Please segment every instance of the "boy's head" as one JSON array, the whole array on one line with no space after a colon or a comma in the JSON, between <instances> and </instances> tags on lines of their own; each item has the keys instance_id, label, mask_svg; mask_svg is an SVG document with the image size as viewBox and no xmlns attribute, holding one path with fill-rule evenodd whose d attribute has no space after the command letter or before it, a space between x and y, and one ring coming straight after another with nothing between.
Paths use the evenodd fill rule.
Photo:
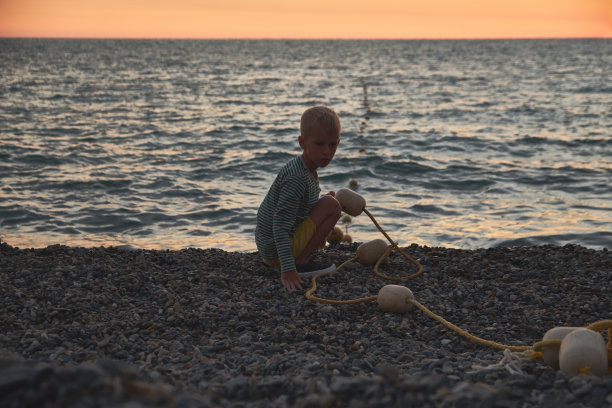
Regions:
<instances>
[{"instance_id":1,"label":"boy's head","mask_svg":"<svg viewBox=\"0 0 612 408\"><path fill-rule=\"evenodd\" d=\"M332 109L322 106L316 106L306 110L301 117L299 144L303 151L302 157L310 171L314 173L318 167L325 167L330 163L334 156L340 140L340 134L341 128L339 116Z\"/></svg>"},{"instance_id":2,"label":"boy's head","mask_svg":"<svg viewBox=\"0 0 612 408\"><path fill-rule=\"evenodd\" d=\"M334 110L324 106L315 106L308 109L302 114L300 128L301 138L307 138L316 133L323 133L335 135L339 137L341 129L340 119Z\"/></svg>"}]
</instances>

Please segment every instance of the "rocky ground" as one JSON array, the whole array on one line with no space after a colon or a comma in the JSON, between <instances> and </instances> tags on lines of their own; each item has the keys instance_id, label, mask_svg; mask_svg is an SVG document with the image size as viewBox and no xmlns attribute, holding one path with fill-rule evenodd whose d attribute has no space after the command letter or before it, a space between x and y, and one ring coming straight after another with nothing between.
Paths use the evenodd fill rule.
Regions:
<instances>
[{"instance_id":1,"label":"rocky ground","mask_svg":"<svg viewBox=\"0 0 612 408\"><path fill-rule=\"evenodd\" d=\"M0 242L0 407L171 407L230 406L241 407L386 407L425 406L448 407L612 407L612 376L566 375L525 354L504 352L482 346L457 335L418 310L405 315L382 312L375 302L336 306L309 301L302 292L287 293L282 289L278 273L261 264L256 253L231 253L216 249L167 251L53 246L42 249L19 249ZM612 253L578 246L552 246L459 250L411 245L404 250L424 266L423 275L402 283L411 288L420 303L474 335L509 345L533 345L548 329L558 326L585 326L597 320L612 318ZM387 282L373 275L372 267L350 262L341 272L319 279L317 295L335 300L375 295ZM416 267L394 251L380 270L394 276L412 274ZM339 263L355 256L356 244L332 247L317 253L317 259Z\"/></svg>"}]
</instances>

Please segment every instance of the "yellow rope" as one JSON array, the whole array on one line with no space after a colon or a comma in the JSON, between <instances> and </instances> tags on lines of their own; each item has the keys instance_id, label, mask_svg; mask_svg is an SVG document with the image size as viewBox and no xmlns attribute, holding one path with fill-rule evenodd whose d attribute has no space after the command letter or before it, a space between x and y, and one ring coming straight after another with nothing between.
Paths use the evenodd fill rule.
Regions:
<instances>
[{"instance_id":1,"label":"yellow rope","mask_svg":"<svg viewBox=\"0 0 612 408\"><path fill-rule=\"evenodd\" d=\"M396 281L411 279L415 278L422 274L423 268L421 264L406 253L398 246L398 243L393 241L390 237L378 223L371 213L364 207L363 212L366 213L378 229L387 239L391 245L383 255L378 260L374 267L374 273L381 278L389 280ZM380 264L386 259L393 249L397 249L400 254L402 255L416 266L418 271L413 274L408 276L398 277L391 277L383 274L378 271Z\"/></svg>"},{"instance_id":2,"label":"yellow rope","mask_svg":"<svg viewBox=\"0 0 612 408\"><path fill-rule=\"evenodd\" d=\"M387 239L391 244L379 259L374 266L374 273L380 278L393 281L398 281L416 278L423 273L423 268L421 264L403 251L389 236L382 228L368 210L364 208L363 210L370 218L378 229ZM534 359L542 359L542 348L546 346L560 345L562 340L555 340L539 341L530 346L525 345L519 346L507 345L475 336L457 326L431 311L426 307L413 298L405 300L419 309L427 315L463 337L478 344L497 349L515 351L532 351L531 356ZM380 273L378 269L380 265L389 255L396 248L400 254L417 266L417 272L407 276L393 277ZM321 298L313 295L317 288L317 279L339 271L348 263L356 261L359 258L355 257L342 263L339 267L332 271L313 276L312 281L312 288L305 293L307 299L327 304L339 305L352 304L377 300L377 296L369 296L360 298L344 300L336 300ZM608 373L612 375L612 320L602 320L590 324L586 328L598 332L608 329L608 341L607 345L608 359Z\"/></svg>"},{"instance_id":3,"label":"yellow rope","mask_svg":"<svg viewBox=\"0 0 612 408\"><path fill-rule=\"evenodd\" d=\"M343 262L339 267L332 271L319 274L312 277L312 288L307 291L305 295L307 299L319 302L321 303L337 305L351 304L375 300L377 299L377 296L372 296L361 298L346 300L334 300L322 298L317 297L313 295L317 288L316 280L321 277L329 275L336 272L340 270L348 263L356 260L356 257Z\"/></svg>"},{"instance_id":4,"label":"yellow rope","mask_svg":"<svg viewBox=\"0 0 612 408\"><path fill-rule=\"evenodd\" d=\"M386 252L381 257L377 262L374 267L374 273L379 277L383 279L394 281L399 281L411 279L415 278L422 274L423 269L422 265L407 254L400 248L397 243L393 243L393 244L389 246ZM417 272L411 275L407 276L393 277L380 273L378 269L380 265L393 249L397 249L400 254L401 254L411 262L417 266Z\"/></svg>"},{"instance_id":5,"label":"yellow rope","mask_svg":"<svg viewBox=\"0 0 612 408\"><path fill-rule=\"evenodd\" d=\"M609 334L612 334L612 320L601 320L590 324L585 328L587 328L594 331L602 331L607 329ZM610 338L608 344L608 348L612 348L612 338Z\"/></svg>"},{"instance_id":6,"label":"yellow rope","mask_svg":"<svg viewBox=\"0 0 612 408\"><path fill-rule=\"evenodd\" d=\"M560 346L562 340L555 339L555 340L538 341L532 346L516 346L506 345L493 341L480 338L471 334L457 326L449 322L442 317L432 312L418 301L414 299L406 299L407 302L417 307L427 315L465 338L478 344L498 349L507 349L511 351L532 351L531 358L541 360L542 358L542 348L546 346ZM607 329L608 333L607 355L608 363L608 374L612 374L612 320L602 320L590 324L585 328L598 332Z\"/></svg>"},{"instance_id":7,"label":"yellow rope","mask_svg":"<svg viewBox=\"0 0 612 408\"><path fill-rule=\"evenodd\" d=\"M531 350L533 346L514 346L506 345L489 340L486 340L473 335L446 320L442 317L432 312L423 305L414 299L407 299L407 302L412 304L429 316L441 323L448 328L465 337L470 340L479 344L498 349L507 349L511 351L522 351Z\"/></svg>"},{"instance_id":8,"label":"yellow rope","mask_svg":"<svg viewBox=\"0 0 612 408\"><path fill-rule=\"evenodd\" d=\"M607 329L608 335L607 351L608 363L608 374L612 374L612 320L602 320L589 324L587 328L594 331L602 331Z\"/></svg>"},{"instance_id":9,"label":"yellow rope","mask_svg":"<svg viewBox=\"0 0 612 408\"><path fill-rule=\"evenodd\" d=\"M544 347L547 346L560 346L562 340L556 339L552 339L554 340L544 340L536 342L532 347L535 353L536 352L541 352Z\"/></svg>"},{"instance_id":10,"label":"yellow rope","mask_svg":"<svg viewBox=\"0 0 612 408\"><path fill-rule=\"evenodd\" d=\"M374 273L381 278L389 280L397 281L415 278L422 274L423 269L422 265L407 254L400 248L397 243L393 241L377 222L368 210L364 208L364 212L370 217L381 233L388 239L391 244L383 254L379 258L374 267ZM404 257L417 266L417 272L409 276L395 277L391 277L383 274L378 271L380 264L386 259L393 249L397 249ZM314 294L317 288L317 279L339 271L347 264L357 260L357 256L344 262L338 267L332 271L316 275L312 277L312 288L307 291L305 295L307 299L327 304L339 305L352 304L376 300L378 296L371 296L354 299L344 300L334 300L317 297Z\"/></svg>"}]
</instances>

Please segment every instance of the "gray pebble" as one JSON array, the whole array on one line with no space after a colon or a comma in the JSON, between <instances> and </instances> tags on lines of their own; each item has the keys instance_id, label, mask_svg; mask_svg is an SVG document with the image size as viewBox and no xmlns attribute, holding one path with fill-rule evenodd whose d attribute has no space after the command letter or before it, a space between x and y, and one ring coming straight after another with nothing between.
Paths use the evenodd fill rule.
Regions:
<instances>
[{"instance_id":1,"label":"gray pebble","mask_svg":"<svg viewBox=\"0 0 612 408\"><path fill-rule=\"evenodd\" d=\"M73 248L54 246L42 249L18 249L0 243L0 406L18 406L18 401L30 401L32 406L233 406L256 407L338 406L359 407L390 406L595 406L612 406L612 377L572 376L548 368L543 362L517 358L518 373L508 369L503 353L467 340L415 309L406 315L383 313L375 302L338 306L307 301L303 292L288 293L281 289L279 275L261 264L256 253L230 253L216 249L168 251L135 250L114 248ZM417 300L449 321L479 337L508 344L530 345L540 340L547 330L556 326L583 326L610 316L605 296L612 288L609 278L612 254L571 245L463 250L412 246L404 250L423 262L423 276L401 283L411 288ZM346 271L319 279L317 296L332 299L348 299L376 294L382 285L390 283L373 276L372 267L354 263ZM317 259L339 263L354 256L358 244L334 246L316 254ZM380 269L403 276L414 272L414 266L394 252Z\"/></svg>"}]
</instances>

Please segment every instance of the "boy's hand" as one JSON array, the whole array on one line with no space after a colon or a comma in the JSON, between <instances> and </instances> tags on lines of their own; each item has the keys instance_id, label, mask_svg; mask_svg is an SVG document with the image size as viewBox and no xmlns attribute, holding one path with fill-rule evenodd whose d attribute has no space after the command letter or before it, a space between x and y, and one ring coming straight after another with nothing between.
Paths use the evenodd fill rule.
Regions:
<instances>
[{"instance_id":1,"label":"boy's hand","mask_svg":"<svg viewBox=\"0 0 612 408\"><path fill-rule=\"evenodd\" d=\"M286 290L290 292L294 290L300 289L301 291L303 282L298 273L297 270L292 270L281 273L281 280Z\"/></svg>"}]
</instances>

